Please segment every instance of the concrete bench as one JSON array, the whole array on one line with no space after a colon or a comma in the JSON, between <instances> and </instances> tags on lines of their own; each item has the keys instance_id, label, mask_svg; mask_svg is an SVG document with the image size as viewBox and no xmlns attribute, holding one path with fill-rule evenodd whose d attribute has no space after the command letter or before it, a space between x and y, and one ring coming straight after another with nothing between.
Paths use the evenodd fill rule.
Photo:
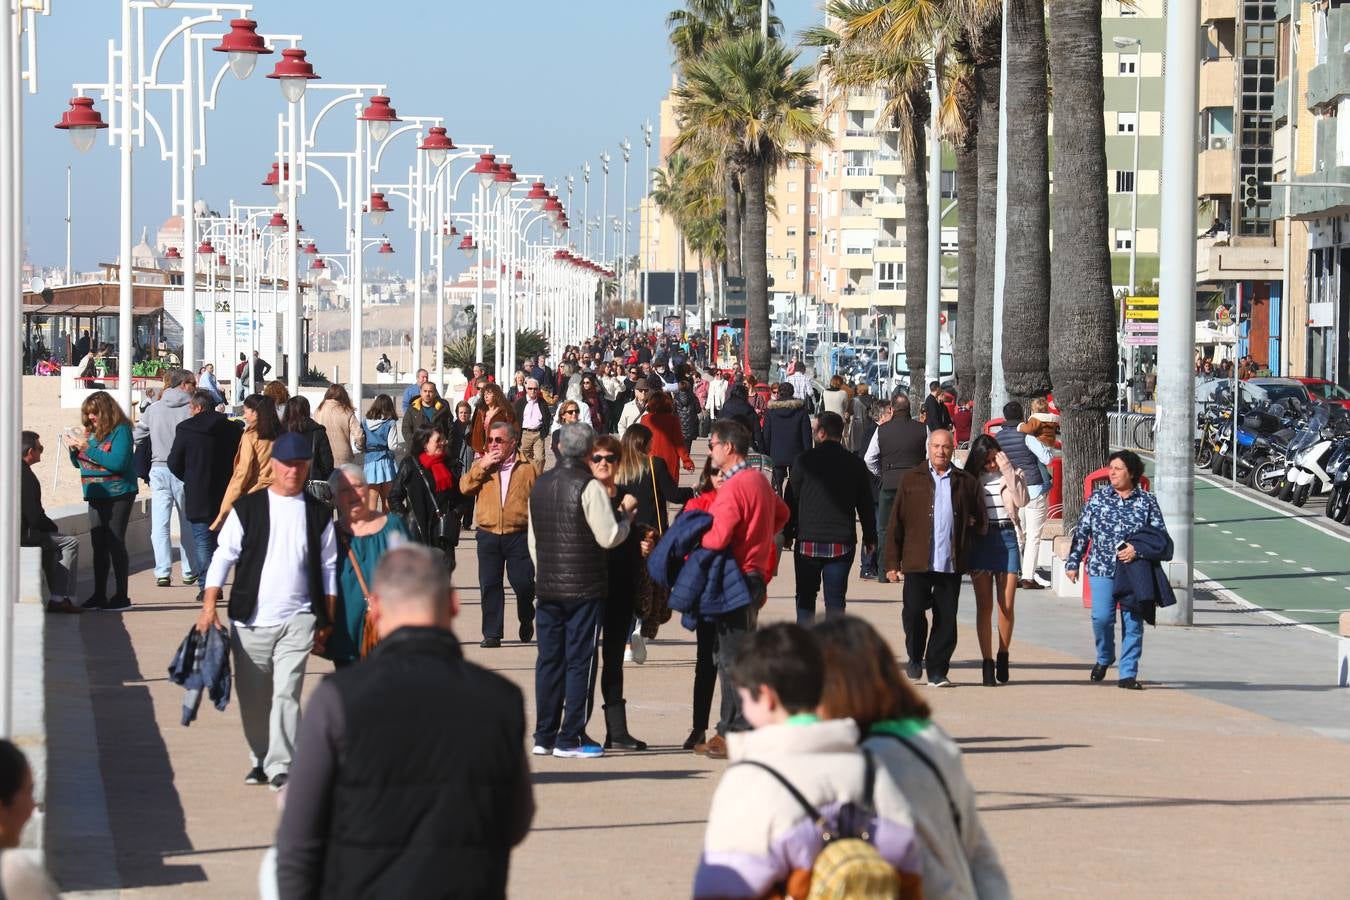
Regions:
<instances>
[{"instance_id":1,"label":"concrete bench","mask_svg":"<svg viewBox=\"0 0 1350 900\"><path fill-rule=\"evenodd\" d=\"M1339 637L1338 644L1337 684L1340 687L1350 687L1350 611L1340 613L1338 632Z\"/></svg>"},{"instance_id":2,"label":"concrete bench","mask_svg":"<svg viewBox=\"0 0 1350 900\"><path fill-rule=\"evenodd\" d=\"M1052 539L1053 549L1051 560L1051 589L1055 596L1067 598L1082 598L1082 584L1083 576L1081 572L1078 583L1070 582L1064 573L1064 561L1071 550L1072 540L1071 536L1060 533Z\"/></svg>"},{"instance_id":3,"label":"concrete bench","mask_svg":"<svg viewBox=\"0 0 1350 900\"><path fill-rule=\"evenodd\" d=\"M49 590L42 567L42 547L20 547L19 564L19 590L18 601L24 603L38 603L45 607L49 594Z\"/></svg>"}]
</instances>

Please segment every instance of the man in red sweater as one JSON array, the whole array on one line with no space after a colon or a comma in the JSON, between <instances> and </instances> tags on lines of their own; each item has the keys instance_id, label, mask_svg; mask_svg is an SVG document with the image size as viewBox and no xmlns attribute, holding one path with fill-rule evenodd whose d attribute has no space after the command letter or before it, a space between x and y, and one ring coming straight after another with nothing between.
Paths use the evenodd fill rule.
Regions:
<instances>
[{"instance_id":1,"label":"man in red sweater","mask_svg":"<svg viewBox=\"0 0 1350 900\"><path fill-rule=\"evenodd\" d=\"M767 585L777 570L777 550L774 538L787 524L790 510L761 472L749 468L745 458L749 452L750 432L735 420L714 420L709 440L710 456L714 466L721 472L723 481L709 510L714 523L703 536L702 547L712 550L730 549L756 601L716 619L717 648L715 654L721 691L721 710L716 735L707 742L705 751L709 758L727 759L726 733L749 730L730 671L747 636L755 630L759 608L765 601Z\"/></svg>"}]
</instances>

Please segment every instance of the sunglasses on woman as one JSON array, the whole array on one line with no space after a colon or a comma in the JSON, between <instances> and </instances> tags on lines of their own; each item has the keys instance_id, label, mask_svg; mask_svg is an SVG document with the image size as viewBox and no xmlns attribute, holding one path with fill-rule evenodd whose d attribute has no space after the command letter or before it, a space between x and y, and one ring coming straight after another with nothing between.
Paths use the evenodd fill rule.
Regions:
<instances>
[{"instance_id":1,"label":"sunglasses on woman","mask_svg":"<svg viewBox=\"0 0 1350 900\"><path fill-rule=\"evenodd\" d=\"M614 454L593 454L591 457L591 462L597 464L605 463L606 464L615 464L618 460L618 456Z\"/></svg>"}]
</instances>

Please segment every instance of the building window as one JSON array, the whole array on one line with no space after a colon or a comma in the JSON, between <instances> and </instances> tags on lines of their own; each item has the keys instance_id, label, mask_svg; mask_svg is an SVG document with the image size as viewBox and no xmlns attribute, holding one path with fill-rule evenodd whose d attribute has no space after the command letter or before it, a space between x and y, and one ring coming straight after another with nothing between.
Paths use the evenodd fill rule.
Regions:
<instances>
[{"instance_id":1,"label":"building window","mask_svg":"<svg viewBox=\"0 0 1350 900\"><path fill-rule=\"evenodd\" d=\"M798 190L798 186L797 182L789 182L787 186L787 192L794 193Z\"/></svg>"},{"instance_id":2,"label":"building window","mask_svg":"<svg viewBox=\"0 0 1350 900\"><path fill-rule=\"evenodd\" d=\"M786 234L788 238L796 237L798 233L798 229L794 227L787 227Z\"/></svg>"},{"instance_id":3,"label":"building window","mask_svg":"<svg viewBox=\"0 0 1350 900\"><path fill-rule=\"evenodd\" d=\"M808 237L816 237L818 233L816 228L813 227L808 229Z\"/></svg>"},{"instance_id":4,"label":"building window","mask_svg":"<svg viewBox=\"0 0 1350 900\"><path fill-rule=\"evenodd\" d=\"M896 290L904 285L904 263L898 262L877 263L875 277L877 290Z\"/></svg>"},{"instance_id":5,"label":"building window","mask_svg":"<svg viewBox=\"0 0 1350 900\"><path fill-rule=\"evenodd\" d=\"M1239 108L1235 110L1236 154L1238 158L1238 177L1237 234L1247 236L1269 236L1272 232L1272 201L1274 121L1273 110L1277 66L1276 25L1276 0L1246 0L1241 6L1240 43L1240 85Z\"/></svg>"},{"instance_id":6,"label":"building window","mask_svg":"<svg viewBox=\"0 0 1350 900\"><path fill-rule=\"evenodd\" d=\"M1136 64L1137 60L1135 56L1122 57L1118 60L1118 74L1122 76L1133 76L1136 72Z\"/></svg>"},{"instance_id":7,"label":"building window","mask_svg":"<svg viewBox=\"0 0 1350 900\"><path fill-rule=\"evenodd\" d=\"M795 204L788 204L787 211L788 215L794 215L798 214L798 205L794 203Z\"/></svg>"},{"instance_id":8,"label":"building window","mask_svg":"<svg viewBox=\"0 0 1350 900\"><path fill-rule=\"evenodd\" d=\"M940 190L942 199L957 199L956 174L954 171L942 171L940 178Z\"/></svg>"},{"instance_id":9,"label":"building window","mask_svg":"<svg viewBox=\"0 0 1350 900\"><path fill-rule=\"evenodd\" d=\"M1116 230L1114 234L1114 248L1118 251L1125 251L1131 249L1132 245L1132 239L1130 230Z\"/></svg>"},{"instance_id":10,"label":"building window","mask_svg":"<svg viewBox=\"0 0 1350 900\"><path fill-rule=\"evenodd\" d=\"M766 226L766 237L770 238L774 236L774 226Z\"/></svg>"},{"instance_id":11,"label":"building window","mask_svg":"<svg viewBox=\"0 0 1350 900\"><path fill-rule=\"evenodd\" d=\"M1122 193L1132 193L1134 190L1134 172L1129 170L1117 170L1115 178L1115 192L1119 194Z\"/></svg>"},{"instance_id":12,"label":"building window","mask_svg":"<svg viewBox=\"0 0 1350 900\"><path fill-rule=\"evenodd\" d=\"M1116 130L1117 134L1133 134L1136 130L1137 121L1135 112L1117 112L1117 117Z\"/></svg>"}]
</instances>

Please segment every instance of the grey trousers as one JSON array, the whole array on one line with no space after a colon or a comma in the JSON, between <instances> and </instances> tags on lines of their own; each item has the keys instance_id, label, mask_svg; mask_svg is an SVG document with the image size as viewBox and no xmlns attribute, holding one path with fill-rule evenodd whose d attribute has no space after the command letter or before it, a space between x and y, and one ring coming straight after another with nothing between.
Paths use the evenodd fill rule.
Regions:
<instances>
[{"instance_id":1,"label":"grey trousers","mask_svg":"<svg viewBox=\"0 0 1350 900\"><path fill-rule=\"evenodd\" d=\"M314 637L316 618L308 610L298 613L282 625L250 627L235 623L231 635L232 662L234 667L234 687L253 766L261 766L269 778L289 772L298 730L303 680Z\"/></svg>"},{"instance_id":2,"label":"grey trousers","mask_svg":"<svg viewBox=\"0 0 1350 900\"><path fill-rule=\"evenodd\" d=\"M46 578L49 592L52 598L63 597L74 599L77 592L78 560L80 543L78 538L56 532L45 534L42 556L43 571Z\"/></svg>"}]
</instances>

